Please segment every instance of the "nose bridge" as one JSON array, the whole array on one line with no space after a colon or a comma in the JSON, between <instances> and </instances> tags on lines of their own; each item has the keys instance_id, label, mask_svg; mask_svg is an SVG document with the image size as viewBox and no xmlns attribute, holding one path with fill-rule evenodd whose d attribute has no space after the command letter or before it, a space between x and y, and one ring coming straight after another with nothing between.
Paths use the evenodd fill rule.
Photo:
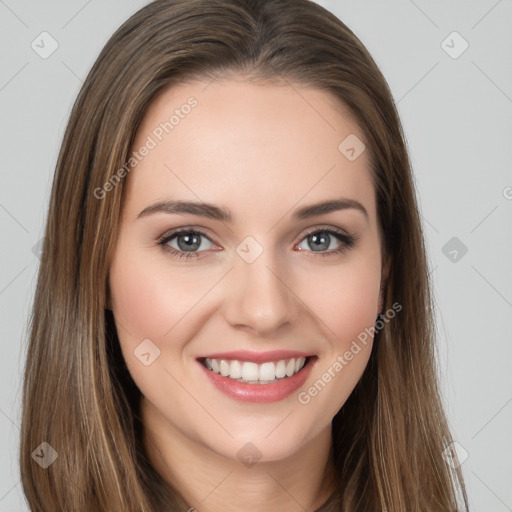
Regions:
<instances>
[{"instance_id":1,"label":"nose bridge","mask_svg":"<svg viewBox=\"0 0 512 512\"><path fill-rule=\"evenodd\" d=\"M282 324L293 322L297 314L297 300L290 288L289 276L273 250L269 247L264 247L249 237L238 246L234 270L231 274L231 280L233 293L229 293L228 321L233 325L245 325L261 332L269 332L279 328Z\"/></svg>"}]
</instances>

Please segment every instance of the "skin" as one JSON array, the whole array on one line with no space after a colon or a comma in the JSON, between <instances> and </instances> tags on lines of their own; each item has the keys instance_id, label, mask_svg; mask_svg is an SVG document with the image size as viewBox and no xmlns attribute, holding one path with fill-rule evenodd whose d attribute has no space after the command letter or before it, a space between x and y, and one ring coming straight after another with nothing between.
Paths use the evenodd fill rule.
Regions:
<instances>
[{"instance_id":1,"label":"skin","mask_svg":"<svg viewBox=\"0 0 512 512\"><path fill-rule=\"evenodd\" d=\"M134 148L140 148L155 128L193 95L199 103L127 176L119 238L109 274L109 304L114 314L122 351L131 375L142 392L141 413L145 427L144 442L150 458L161 474L199 511L311 511L323 505L334 488L324 476L334 474L328 461L332 418L343 405L367 366L372 340L305 406L298 401L298 393L311 387L350 346L360 333L373 325L382 305L379 293L383 276L375 193L370 175L368 150L351 162L337 148L350 133L364 141L364 135L345 109L329 93L296 85L256 85L236 75L208 83L194 82L171 87L152 102L138 130ZM264 352L281 349L302 350L319 357L304 387L284 400L265 404L243 403L225 395L207 381L195 358L202 354L242 349ZM136 218L150 204L169 199L204 201L230 210L234 218L232 224L191 214L159 213ZM201 237L198 259L177 259L157 244L160 236L180 227L201 228L209 237ZM368 218L356 209L341 210L298 221L291 218L297 207L340 197L356 199L366 207ZM307 238L309 228L336 228L359 237L354 246L338 254L333 251L344 243L331 236L329 248L317 252ZM245 262L235 250L248 235L258 241L264 252L252 263ZM147 367L133 353L143 339L151 339L161 354ZM248 441L258 448L262 458L250 468L243 464L236 454ZM167 244L179 250L177 236Z\"/></svg>"}]
</instances>

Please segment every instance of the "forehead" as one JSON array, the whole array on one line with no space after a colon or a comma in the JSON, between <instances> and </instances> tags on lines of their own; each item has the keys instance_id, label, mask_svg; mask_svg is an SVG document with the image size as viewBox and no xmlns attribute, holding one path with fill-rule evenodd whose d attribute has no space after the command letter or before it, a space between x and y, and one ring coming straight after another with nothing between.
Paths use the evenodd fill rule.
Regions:
<instances>
[{"instance_id":1,"label":"forehead","mask_svg":"<svg viewBox=\"0 0 512 512\"><path fill-rule=\"evenodd\" d=\"M342 103L327 92L290 83L259 85L240 79L224 79L211 82L198 82L176 85L159 94L150 105L138 130L132 150L137 152L144 147L150 148L134 165L128 176L126 205L133 215L155 200L182 199L228 205L231 211L272 220L278 212L299 204L340 197L351 197L364 203L370 216L375 215L374 192L370 172L368 151L364 151L354 160L346 157L344 140L364 142L364 134Z\"/></svg>"}]
</instances>

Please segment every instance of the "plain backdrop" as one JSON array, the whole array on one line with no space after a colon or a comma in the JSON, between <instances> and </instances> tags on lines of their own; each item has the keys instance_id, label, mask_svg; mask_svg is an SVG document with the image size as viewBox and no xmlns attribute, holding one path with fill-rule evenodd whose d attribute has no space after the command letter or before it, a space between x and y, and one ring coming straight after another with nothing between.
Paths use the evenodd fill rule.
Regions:
<instances>
[{"instance_id":1,"label":"plain backdrop","mask_svg":"<svg viewBox=\"0 0 512 512\"><path fill-rule=\"evenodd\" d=\"M473 512L503 512L512 510L512 370L512 265L512 114L512 2L508 0L396 0L384 2L376 0L324 0L318 2L333 12L355 32L371 53L387 79L399 109L413 165L434 285L439 339L439 369L449 420L457 443ZM57 155L72 104L84 79L102 47L118 26L148 1L138 0L53 0L42 2L23 0L0 0L0 36L1 50L0 83L1 132L0 143L0 312L2 357L0 361L0 512L28 511L20 484L18 465L21 375L26 349L26 325L38 271L37 243L41 239Z\"/></svg>"}]
</instances>

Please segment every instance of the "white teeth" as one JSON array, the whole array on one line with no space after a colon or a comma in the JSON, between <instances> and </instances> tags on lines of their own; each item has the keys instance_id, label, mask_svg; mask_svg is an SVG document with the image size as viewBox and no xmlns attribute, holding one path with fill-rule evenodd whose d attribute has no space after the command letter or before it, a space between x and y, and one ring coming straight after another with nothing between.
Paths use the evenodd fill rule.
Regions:
<instances>
[{"instance_id":1,"label":"white teeth","mask_svg":"<svg viewBox=\"0 0 512 512\"><path fill-rule=\"evenodd\" d=\"M223 360L221 360L220 363L220 373L222 376L226 376L229 375L230 369L230 367L227 361Z\"/></svg>"},{"instance_id":2,"label":"white teeth","mask_svg":"<svg viewBox=\"0 0 512 512\"><path fill-rule=\"evenodd\" d=\"M297 373L305 365L306 357L288 359L275 362L267 362L259 365L253 362L244 362L236 360L230 360L205 358L205 366L209 369L223 376L242 382L251 383L266 384L282 378L290 377Z\"/></svg>"},{"instance_id":3,"label":"white teeth","mask_svg":"<svg viewBox=\"0 0 512 512\"><path fill-rule=\"evenodd\" d=\"M296 360L293 359L289 360L287 365L286 368L286 375L289 377L293 375L295 371L295 361Z\"/></svg>"},{"instance_id":4,"label":"white teeth","mask_svg":"<svg viewBox=\"0 0 512 512\"><path fill-rule=\"evenodd\" d=\"M236 360L232 361L231 360L229 376L234 379L237 379L242 377L242 366L240 362Z\"/></svg>"},{"instance_id":5,"label":"white teeth","mask_svg":"<svg viewBox=\"0 0 512 512\"><path fill-rule=\"evenodd\" d=\"M241 378L244 380L249 381L258 380L258 366L256 363L250 362L244 362L242 365L242 374Z\"/></svg>"},{"instance_id":6,"label":"white teeth","mask_svg":"<svg viewBox=\"0 0 512 512\"><path fill-rule=\"evenodd\" d=\"M285 377L286 373L286 366L285 362L281 360L276 365L276 378L281 378Z\"/></svg>"},{"instance_id":7,"label":"white teeth","mask_svg":"<svg viewBox=\"0 0 512 512\"><path fill-rule=\"evenodd\" d=\"M275 363L273 362L266 362L268 363L263 363L259 368L259 380L263 380L268 381L274 380L276 376Z\"/></svg>"}]
</instances>

